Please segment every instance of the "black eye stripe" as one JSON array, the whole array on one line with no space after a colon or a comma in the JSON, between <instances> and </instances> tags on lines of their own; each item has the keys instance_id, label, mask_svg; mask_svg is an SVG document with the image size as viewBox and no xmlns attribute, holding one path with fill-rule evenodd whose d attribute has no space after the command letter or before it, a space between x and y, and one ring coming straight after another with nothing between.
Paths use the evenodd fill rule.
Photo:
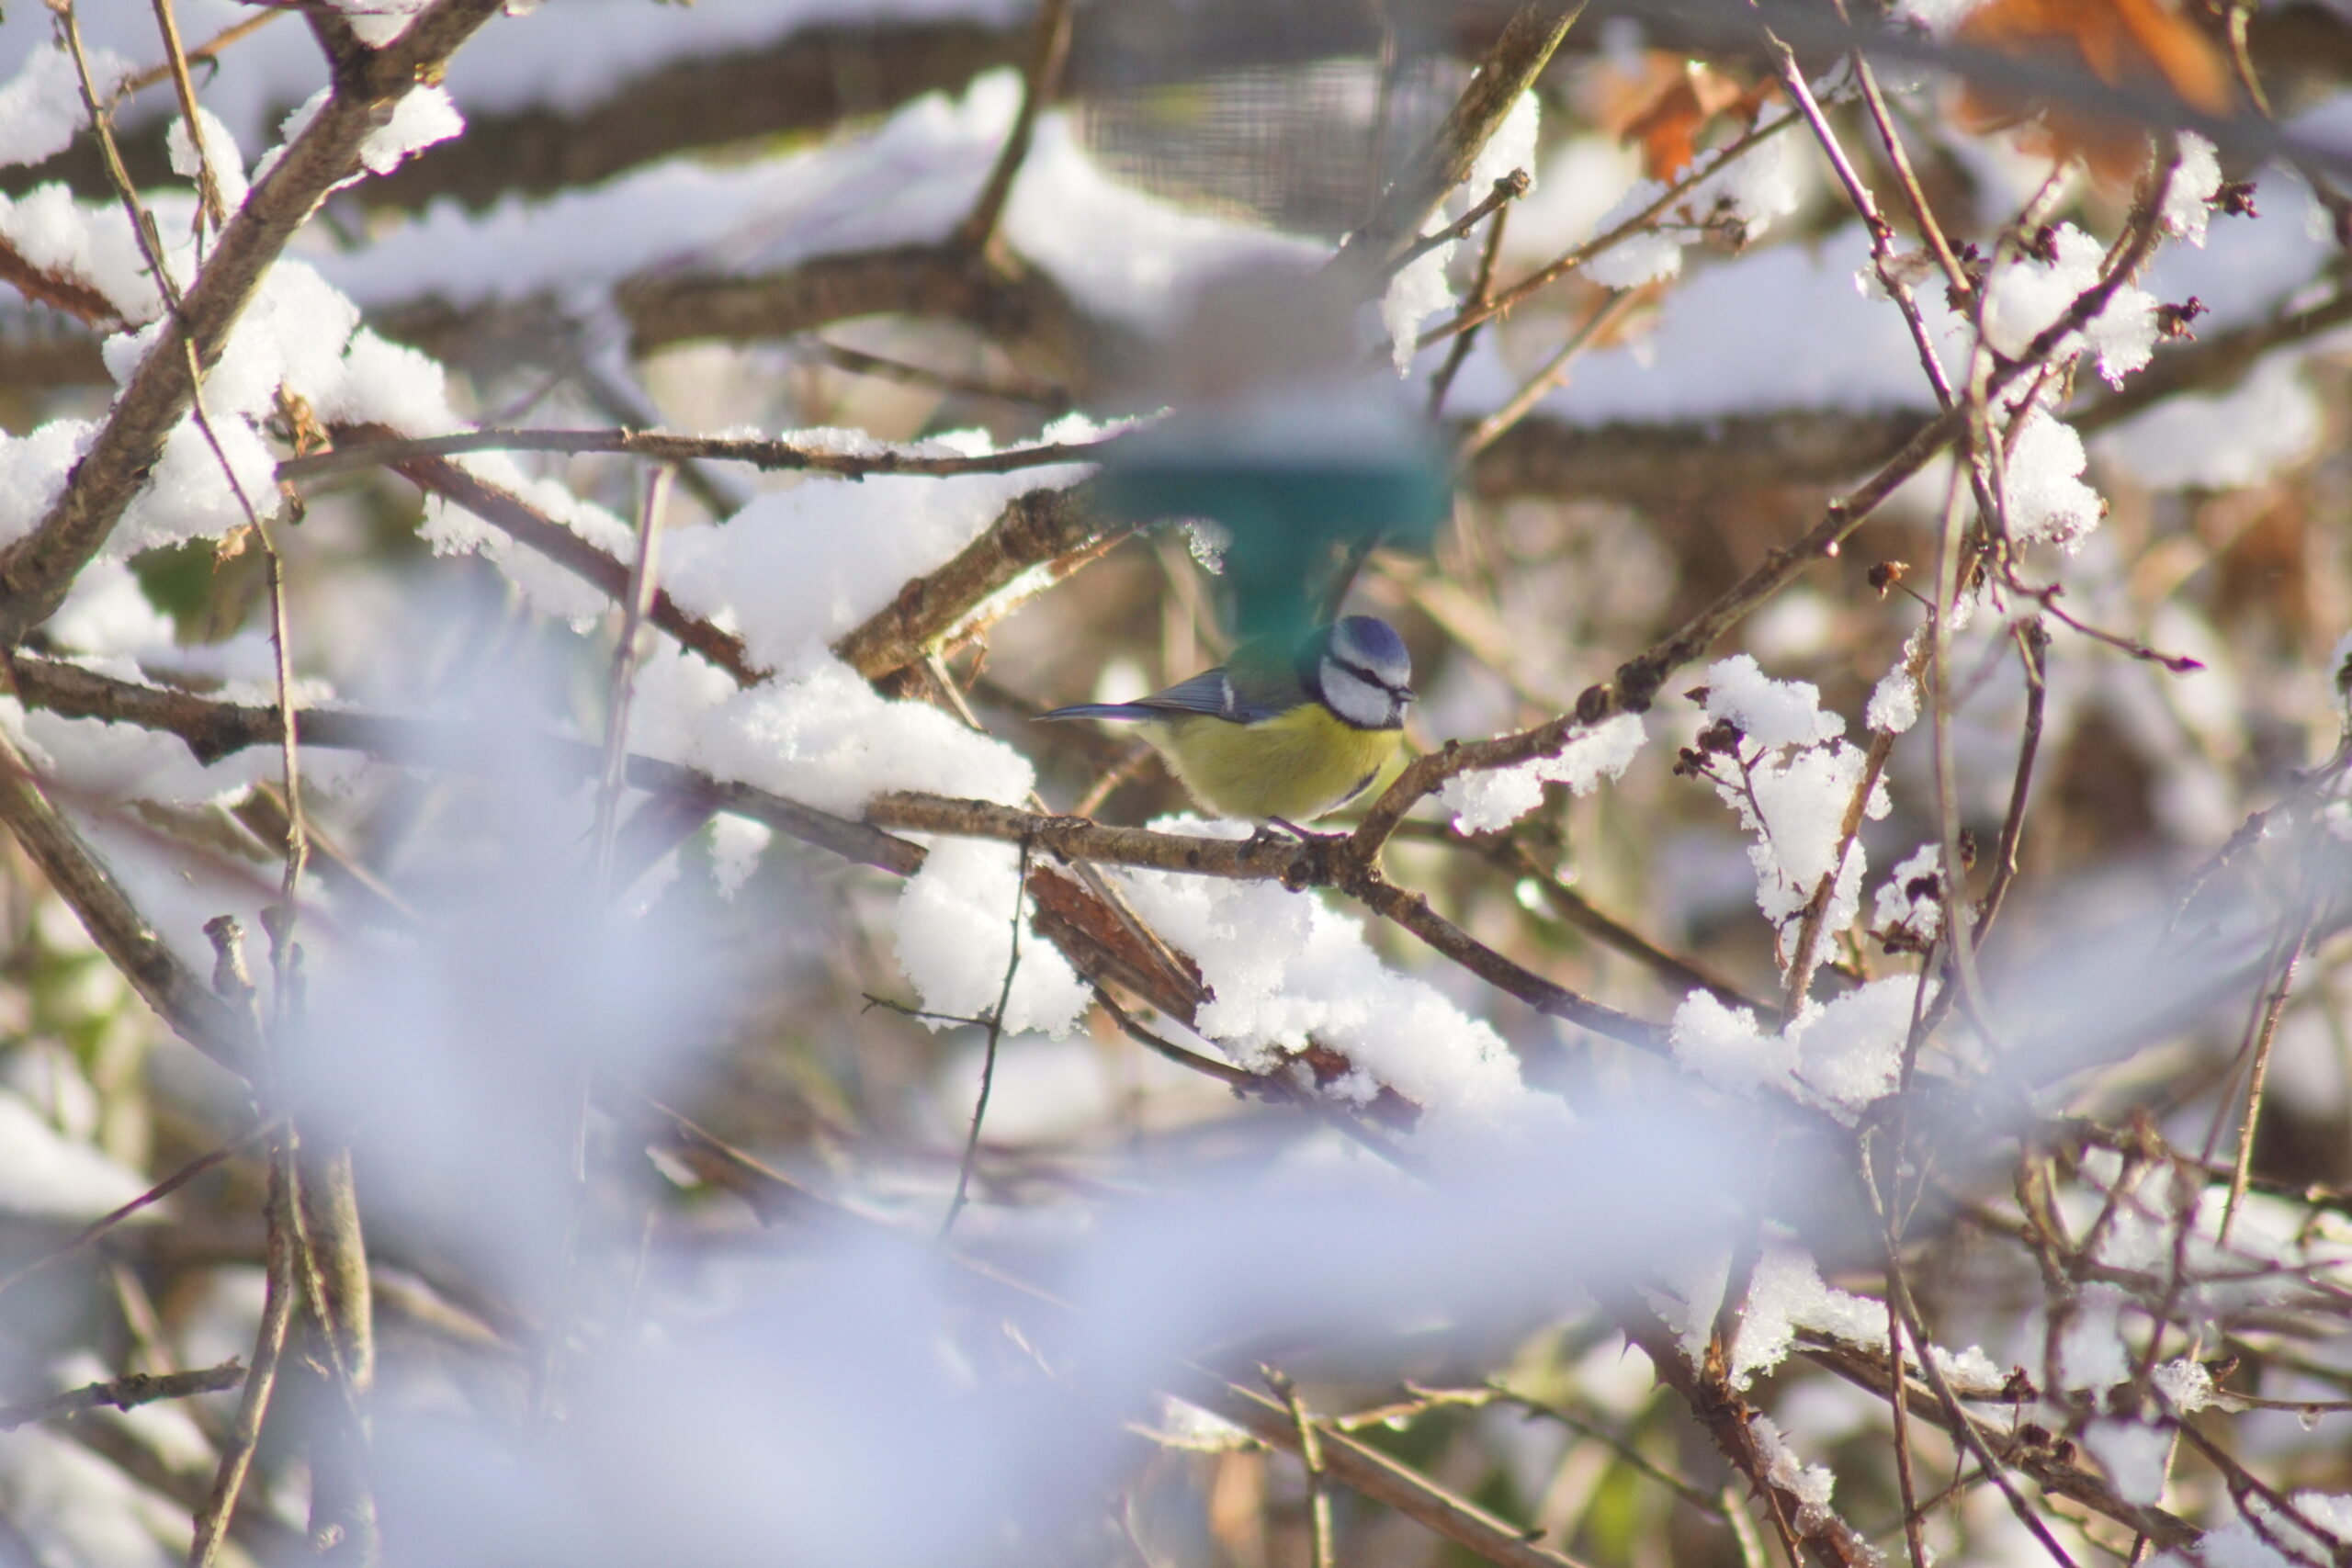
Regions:
<instances>
[{"instance_id":1,"label":"black eye stripe","mask_svg":"<svg viewBox=\"0 0 2352 1568\"><path fill-rule=\"evenodd\" d=\"M1394 695L1409 695L1408 691L1391 684L1371 671L1346 660L1334 655L1330 660L1340 670L1371 686Z\"/></svg>"}]
</instances>

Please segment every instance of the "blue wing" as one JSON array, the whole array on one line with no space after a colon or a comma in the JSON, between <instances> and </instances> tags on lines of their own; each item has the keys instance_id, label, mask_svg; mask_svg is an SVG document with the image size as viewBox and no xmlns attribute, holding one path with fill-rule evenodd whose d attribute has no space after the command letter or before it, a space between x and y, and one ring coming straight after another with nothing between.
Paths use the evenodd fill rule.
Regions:
<instances>
[{"instance_id":1,"label":"blue wing","mask_svg":"<svg viewBox=\"0 0 2352 1568\"><path fill-rule=\"evenodd\" d=\"M1223 668L1208 671L1164 690L1131 703L1079 705L1052 710L1037 716L1046 720L1084 718L1143 720L1182 714L1200 714L1247 725L1274 716L1280 709L1247 700L1238 692Z\"/></svg>"}]
</instances>

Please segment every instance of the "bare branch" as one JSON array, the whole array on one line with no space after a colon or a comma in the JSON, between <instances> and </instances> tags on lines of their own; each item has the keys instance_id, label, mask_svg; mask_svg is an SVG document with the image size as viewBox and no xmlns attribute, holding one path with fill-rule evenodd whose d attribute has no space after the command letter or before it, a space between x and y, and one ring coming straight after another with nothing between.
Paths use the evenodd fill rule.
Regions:
<instances>
[{"instance_id":1,"label":"bare branch","mask_svg":"<svg viewBox=\"0 0 2352 1568\"><path fill-rule=\"evenodd\" d=\"M389 48L338 63L335 90L224 230L201 273L114 404L113 411L59 497L30 534L0 554L0 643L12 645L52 614L79 571L98 550L150 475L172 431L188 412L196 394L196 375L209 370L276 257L334 186L356 170L359 148L423 74L430 73L500 8L499 0L438 0Z\"/></svg>"},{"instance_id":2,"label":"bare branch","mask_svg":"<svg viewBox=\"0 0 2352 1568\"><path fill-rule=\"evenodd\" d=\"M0 1430L11 1430L32 1422L103 1407L125 1409L159 1401L190 1397L236 1387L244 1380L245 1367L233 1359L213 1367L165 1374L131 1373L107 1382L89 1384L43 1399L0 1407Z\"/></svg>"},{"instance_id":3,"label":"bare branch","mask_svg":"<svg viewBox=\"0 0 2352 1568\"><path fill-rule=\"evenodd\" d=\"M1521 94L1534 84L1583 8L1583 0L1531 0L1520 6L1480 63L1475 78L1437 130L1431 142L1387 192L1371 220L1342 244L1332 266L1363 265L1375 276L1413 245L1444 197L1468 177L1477 156Z\"/></svg>"},{"instance_id":4,"label":"bare branch","mask_svg":"<svg viewBox=\"0 0 2352 1568\"><path fill-rule=\"evenodd\" d=\"M530 430L487 428L432 437L366 439L285 460L278 468L280 479L297 480L375 467L397 467L420 459L488 451L626 455L674 465L701 459L742 462L766 471L808 471L854 479L890 475L950 476L963 474L999 474L1058 464L1099 461L1101 443L1044 444L973 456L921 452L875 444L867 450L830 450L787 440L695 436L656 431L616 430ZM362 435L372 427L344 427Z\"/></svg>"}]
</instances>

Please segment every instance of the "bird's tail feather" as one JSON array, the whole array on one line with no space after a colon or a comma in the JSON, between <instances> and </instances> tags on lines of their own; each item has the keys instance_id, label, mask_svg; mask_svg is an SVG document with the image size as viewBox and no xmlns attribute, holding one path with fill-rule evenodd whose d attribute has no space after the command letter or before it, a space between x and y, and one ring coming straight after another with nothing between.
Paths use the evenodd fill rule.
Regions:
<instances>
[{"instance_id":1,"label":"bird's tail feather","mask_svg":"<svg viewBox=\"0 0 2352 1568\"><path fill-rule=\"evenodd\" d=\"M1125 720L1141 719L1155 716L1154 710L1138 704L1085 704L1062 707L1035 716L1039 721L1046 721L1091 718Z\"/></svg>"}]
</instances>

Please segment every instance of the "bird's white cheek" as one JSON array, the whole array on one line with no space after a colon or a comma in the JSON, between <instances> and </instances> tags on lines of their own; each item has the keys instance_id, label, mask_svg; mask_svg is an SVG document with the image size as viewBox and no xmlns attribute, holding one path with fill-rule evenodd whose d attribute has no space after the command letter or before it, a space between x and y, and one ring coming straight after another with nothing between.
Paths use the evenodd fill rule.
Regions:
<instances>
[{"instance_id":1,"label":"bird's white cheek","mask_svg":"<svg viewBox=\"0 0 2352 1568\"><path fill-rule=\"evenodd\" d=\"M1365 682L1334 662L1327 660L1321 666L1320 682L1325 699L1333 711L1351 724L1367 728L1386 728L1396 721L1396 703L1389 692Z\"/></svg>"}]
</instances>

